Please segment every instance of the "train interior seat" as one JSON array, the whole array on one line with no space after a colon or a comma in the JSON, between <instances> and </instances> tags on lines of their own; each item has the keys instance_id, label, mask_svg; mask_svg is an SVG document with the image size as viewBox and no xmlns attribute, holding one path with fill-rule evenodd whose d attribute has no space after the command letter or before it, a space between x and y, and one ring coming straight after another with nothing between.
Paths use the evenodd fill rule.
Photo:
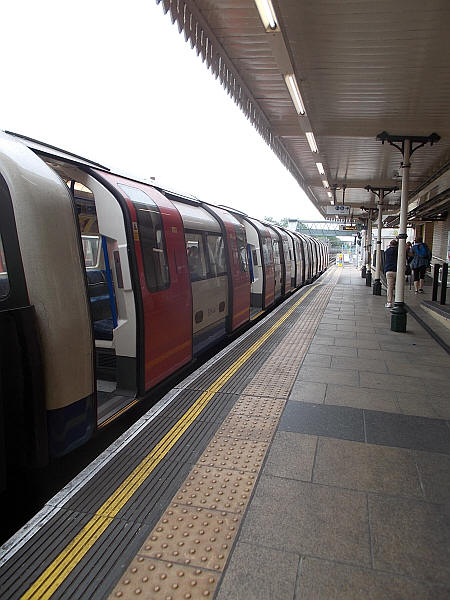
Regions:
<instances>
[{"instance_id":1,"label":"train interior seat","mask_svg":"<svg viewBox=\"0 0 450 600\"><path fill-rule=\"evenodd\" d=\"M112 341L113 337L113 321L111 309L111 301L108 288L105 271L98 269L94 270L87 270L88 289L88 293L90 301L93 322L94 336L95 340L108 340Z\"/></svg>"}]
</instances>

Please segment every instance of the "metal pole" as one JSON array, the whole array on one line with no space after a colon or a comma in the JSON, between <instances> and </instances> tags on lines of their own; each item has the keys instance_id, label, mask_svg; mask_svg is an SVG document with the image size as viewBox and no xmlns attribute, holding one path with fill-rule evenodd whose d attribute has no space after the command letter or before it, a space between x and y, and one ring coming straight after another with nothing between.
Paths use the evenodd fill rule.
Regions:
<instances>
[{"instance_id":1,"label":"metal pole","mask_svg":"<svg viewBox=\"0 0 450 600\"><path fill-rule=\"evenodd\" d=\"M401 198L398 251L394 307L391 311L391 330L397 332L406 332L407 312L404 302L405 273L406 259L406 240L407 236L406 232L408 203L411 142L411 139L404 139L404 145L403 162L401 167L402 171L402 177Z\"/></svg>"},{"instance_id":2,"label":"metal pole","mask_svg":"<svg viewBox=\"0 0 450 600\"><path fill-rule=\"evenodd\" d=\"M366 282L366 286L370 287L372 282L372 228L372 224L371 213L368 220L367 239L367 259Z\"/></svg>"},{"instance_id":3,"label":"metal pole","mask_svg":"<svg viewBox=\"0 0 450 600\"><path fill-rule=\"evenodd\" d=\"M448 275L448 263L444 262L442 266L441 285L440 305L445 305L446 303L447 281Z\"/></svg>"},{"instance_id":4,"label":"metal pole","mask_svg":"<svg viewBox=\"0 0 450 600\"><path fill-rule=\"evenodd\" d=\"M362 231L361 248L361 260L362 264L361 273L361 277L364 278L366 277L366 230Z\"/></svg>"},{"instance_id":5,"label":"metal pole","mask_svg":"<svg viewBox=\"0 0 450 600\"><path fill-rule=\"evenodd\" d=\"M381 281L380 277L381 269L381 245L382 223L382 204L384 196L384 192L382 189L380 192L380 201L378 206L379 210L378 215L377 245L376 252L376 265L375 278L373 288L373 295L381 295Z\"/></svg>"},{"instance_id":6,"label":"metal pole","mask_svg":"<svg viewBox=\"0 0 450 600\"><path fill-rule=\"evenodd\" d=\"M434 266L433 275L432 296L432 301L437 301L438 288L439 284L439 271L441 266L439 263L435 263Z\"/></svg>"}]
</instances>

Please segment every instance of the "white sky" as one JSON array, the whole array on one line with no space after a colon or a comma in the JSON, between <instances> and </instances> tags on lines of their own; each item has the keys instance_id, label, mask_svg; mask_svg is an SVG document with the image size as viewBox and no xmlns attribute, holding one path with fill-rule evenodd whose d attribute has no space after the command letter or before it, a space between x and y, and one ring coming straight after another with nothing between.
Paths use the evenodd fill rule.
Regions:
<instances>
[{"instance_id":1,"label":"white sky","mask_svg":"<svg viewBox=\"0 0 450 600\"><path fill-rule=\"evenodd\" d=\"M3 0L1 14L0 55L2 59L2 92L0 96L0 128L23 134L79 154L112 168L146 178L153 176L167 185L210 202L232 206L256 217L323 219L301 189L197 56L154 0L130 0L126 3L115 0Z\"/></svg>"}]
</instances>

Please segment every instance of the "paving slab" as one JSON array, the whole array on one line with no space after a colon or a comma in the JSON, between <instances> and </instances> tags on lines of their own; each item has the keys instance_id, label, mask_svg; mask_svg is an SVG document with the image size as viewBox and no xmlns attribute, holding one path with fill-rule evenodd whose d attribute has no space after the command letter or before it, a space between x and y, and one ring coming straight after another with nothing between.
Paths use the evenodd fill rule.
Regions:
<instances>
[{"instance_id":1,"label":"paving slab","mask_svg":"<svg viewBox=\"0 0 450 600\"><path fill-rule=\"evenodd\" d=\"M423 494L416 466L414 452L408 450L342 440L319 437L317 452L313 475L313 482L364 491L423 498Z\"/></svg>"},{"instance_id":2,"label":"paving slab","mask_svg":"<svg viewBox=\"0 0 450 600\"><path fill-rule=\"evenodd\" d=\"M341 439L347 439L357 441L365 441L365 437L363 415L363 411L358 409L341 406L329 406L329 405L294 402L289 401L286 406L279 424L279 430L316 435Z\"/></svg>"},{"instance_id":3,"label":"paving slab","mask_svg":"<svg viewBox=\"0 0 450 600\"><path fill-rule=\"evenodd\" d=\"M306 366L301 368L297 377L297 381L313 381L325 383L331 383L345 385L359 386L359 381L358 372L355 370L347 370Z\"/></svg>"},{"instance_id":4,"label":"paving slab","mask_svg":"<svg viewBox=\"0 0 450 600\"><path fill-rule=\"evenodd\" d=\"M380 373L386 373L388 369L385 362L381 360L373 360L361 358L337 357L333 357L331 364L331 367L337 369L355 369L359 371L368 371Z\"/></svg>"},{"instance_id":5,"label":"paving slab","mask_svg":"<svg viewBox=\"0 0 450 600\"><path fill-rule=\"evenodd\" d=\"M314 558L306 557L302 559L298 584L298 594L296 598L304 600L448 600L449 589L445 586L439 586L411 580L407 578L369 569L330 562Z\"/></svg>"},{"instance_id":6,"label":"paving slab","mask_svg":"<svg viewBox=\"0 0 450 600\"><path fill-rule=\"evenodd\" d=\"M325 367L329 368L331 365L331 356L327 355L321 355L310 353L308 352L305 357L303 361L302 366L308 366Z\"/></svg>"},{"instance_id":7,"label":"paving slab","mask_svg":"<svg viewBox=\"0 0 450 600\"><path fill-rule=\"evenodd\" d=\"M309 353L320 354L324 354L332 356L338 356L357 357L358 353L358 349L356 348L341 346L338 347L334 346L329 346L321 344L316 343L312 343L309 349Z\"/></svg>"},{"instance_id":8,"label":"paving slab","mask_svg":"<svg viewBox=\"0 0 450 600\"><path fill-rule=\"evenodd\" d=\"M360 348L377 349L381 349L379 343L371 337L369 339L353 338L346 338L341 336L335 338L334 344L337 346L346 346Z\"/></svg>"},{"instance_id":9,"label":"paving slab","mask_svg":"<svg viewBox=\"0 0 450 600\"><path fill-rule=\"evenodd\" d=\"M332 384L328 384L325 399L325 404L354 407L356 408L383 411L386 412L399 413L400 409L396 401L397 392L385 391L381 392L377 389L336 385Z\"/></svg>"},{"instance_id":10,"label":"paving slab","mask_svg":"<svg viewBox=\"0 0 450 600\"><path fill-rule=\"evenodd\" d=\"M425 581L437 582L450 585L450 556L449 552L450 536L450 530L439 505L411 499L369 495L369 505L374 563L376 569L397 573Z\"/></svg>"},{"instance_id":11,"label":"paving slab","mask_svg":"<svg viewBox=\"0 0 450 600\"><path fill-rule=\"evenodd\" d=\"M312 473L318 437L290 432L278 431L274 438L265 465L263 472L266 475L271 475L286 478L307 481L311 481L312 477Z\"/></svg>"},{"instance_id":12,"label":"paving slab","mask_svg":"<svg viewBox=\"0 0 450 600\"><path fill-rule=\"evenodd\" d=\"M272 600L276 598L293 598L295 589L298 568L300 557L295 554L267 548L249 543L238 542L234 550L219 589L216 600Z\"/></svg>"},{"instance_id":13,"label":"paving slab","mask_svg":"<svg viewBox=\"0 0 450 600\"><path fill-rule=\"evenodd\" d=\"M327 386L323 383L302 381L297 381L294 385L288 400L303 402L310 402L318 404L323 403L325 396Z\"/></svg>"},{"instance_id":14,"label":"paving slab","mask_svg":"<svg viewBox=\"0 0 450 600\"><path fill-rule=\"evenodd\" d=\"M383 374L364 371L360 371L360 386L378 389L392 390L402 392L419 392L435 394L436 395L442 393L448 394L448 383L442 380L434 379L425 380L424 378L420 377L397 375L387 373Z\"/></svg>"},{"instance_id":15,"label":"paving slab","mask_svg":"<svg viewBox=\"0 0 450 600\"><path fill-rule=\"evenodd\" d=\"M450 454L450 429L447 422L442 420L408 415L387 413L365 410L364 417L367 442L395 447L400 447L446 454Z\"/></svg>"},{"instance_id":16,"label":"paving slab","mask_svg":"<svg viewBox=\"0 0 450 600\"><path fill-rule=\"evenodd\" d=\"M425 497L428 501L450 505L450 456L442 454L416 451L415 458L424 491Z\"/></svg>"},{"instance_id":17,"label":"paving slab","mask_svg":"<svg viewBox=\"0 0 450 600\"><path fill-rule=\"evenodd\" d=\"M363 493L287 479L262 476L257 486L253 500L245 518L239 541L252 543L290 552L311 554L318 557L364 565L371 565L367 504L366 497Z\"/></svg>"}]
</instances>

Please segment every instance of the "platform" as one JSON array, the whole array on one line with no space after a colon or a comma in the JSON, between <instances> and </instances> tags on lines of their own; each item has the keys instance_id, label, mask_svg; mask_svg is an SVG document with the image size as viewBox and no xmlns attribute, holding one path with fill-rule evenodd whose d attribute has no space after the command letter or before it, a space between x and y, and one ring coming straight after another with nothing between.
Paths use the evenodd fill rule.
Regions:
<instances>
[{"instance_id":1,"label":"platform","mask_svg":"<svg viewBox=\"0 0 450 600\"><path fill-rule=\"evenodd\" d=\"M171 392L56 497L1 549L0 562L0 598L73 598L258 599L445 599L450 592L450 435L449 354L409 315L407 334L390 332L390 311L384 308L385 297L374 296L355 268L332 268L311 286L307 285Z\"/></svg>"}]
</instances>

